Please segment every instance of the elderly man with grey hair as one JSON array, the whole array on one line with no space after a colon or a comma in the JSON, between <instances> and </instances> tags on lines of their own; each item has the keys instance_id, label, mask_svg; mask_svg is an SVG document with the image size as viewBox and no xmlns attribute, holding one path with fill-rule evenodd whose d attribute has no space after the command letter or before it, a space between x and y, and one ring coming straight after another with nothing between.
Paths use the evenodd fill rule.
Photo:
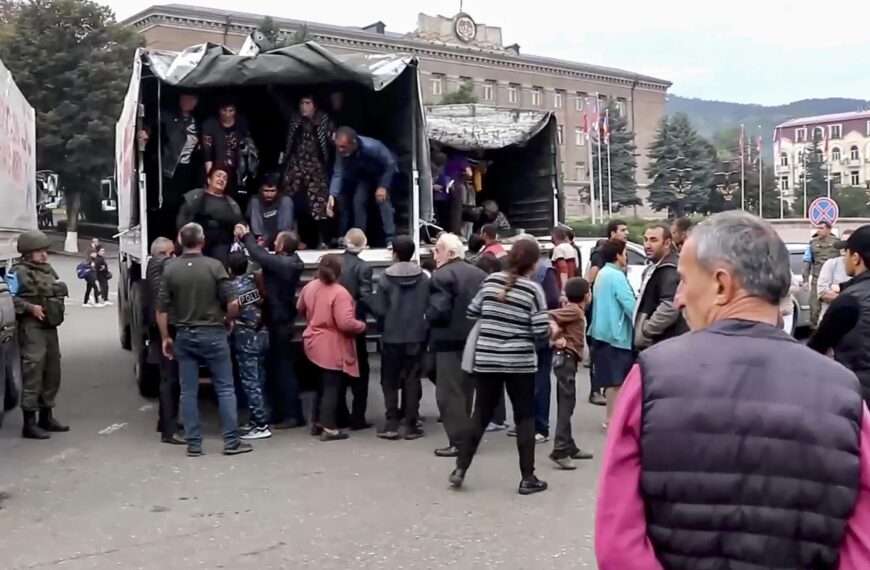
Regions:
<instances>
[{"instance_id":1,"label":"elderly man with grey hair","mask_svg":"<svg viewBox=\"0 0 870 570\"><path fill-rule=\"evenodd\" d=\"M189 223L180 228L178 239L183 249L182 255L167 265L164 270L157 306L157 322L160 332L164 357L178 361L181 390L181 412L187 439L187 453L189 457L200 457L203 451L198 403L199 373L200 365L208 367L218 399L220 423L223 433L225 455L235 455L252 451L251 446L239 438L237 407L232 364L227 336L227 317L232 318L238 312L239 300L234 298L226 270L220 261L204 255L202 251L205 240L203 227L196 223ZM168 315L172 315L176 331L175 337L171 336Z\"/></svg>"},{"instance_id":2,"label":"elderly man with grey hair","mask_svg":"<svg viewBox=\"0 0 870 570\"><path fill-rule=\"evenodd\" d=\"M608 433L596 513L596 553L600 570L665 570L695 568L823 568L853 570L870 568L870 538L865 530L870 522L870 424L855 375L839 364L798 343L778 327L780 299L789 291L791 276L788 250L771 225L749 213L734 211L713 216L692 229L678 261L681 283L674 303L684 311L692 332L660 343L642 352L625 382Z\"/></svg>"},{"instance_id":3,"label":"elderly man with grey hair","mask_svg":"<svg viewBox=\"0 0 870 570\"><path fill-rule=\"evenodd\" d=\"M180 393L177 363L162 354L160 333L157 323L156 303L159 294L165 267L175 256L175 245L169 238L159 237L152 242L146 270L146 289L145 316L149 338L149 349L157 352L160 373L159 396L159 408L157 429L161 434L161 442L172 445L184 445L186 441L177 434L178 412ZM168 315L168 331L171 337L175 336L174 321L172 315Z\"/></svg>"},{"instance_id":4,"label":"elderly man with grey hair","mask_svg":"<svg viewBox=\"0 0 870 570\"><path fill-rule=\"evenodd\" d=\"M457 457L460 438L470 430L470 421L473 396L473 380L462 368L462 354L466 340L474 324L466 316L466 309L477 293L486 275L484 271L464 260L465 249L460 238L456 234L444 233L439 238L433 251L437 268L430 279L430 298L426 316L430 329L430 347L435 356L437 382L436 387L436 400L449 443L447 447L434 450L438 457Z\"/></svg>"},{"instance_id":5,"label":"elderly man with grey hair","mask_svg":"<svg viewBox=\"0 0 870 570\"><path fill-rule=\"evenodd\" d=\"M373 268L358 256L368 247L367 237L363 230L356 228L350 228L344 237L345 251L342 255L342 271L338 282L348 290L355 302L357 319L365 322L372 293ZM367 344L365 331L356 337L356 351L360 373L359 378L351 378L350 390L352 395L352 406L349 414L346 405L346 398L341 398L338 411L338 428L348 427L355 431L367 429L373 425L366 418L370 371Z\"/></svg>"}]
</instances>

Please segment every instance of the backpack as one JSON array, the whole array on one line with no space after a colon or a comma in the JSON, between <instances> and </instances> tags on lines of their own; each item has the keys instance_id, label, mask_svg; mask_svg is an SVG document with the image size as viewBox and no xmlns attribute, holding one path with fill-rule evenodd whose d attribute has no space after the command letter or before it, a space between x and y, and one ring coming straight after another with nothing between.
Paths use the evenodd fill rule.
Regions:
<instances>
[{"instance_id":1,"label":"backpack","mask_svg":"<svg viewBox=\"0 0 870 570\"><path fill-rule=\"evenodd\" d=\"M76 270L76 274L79 279L86 279L92 274L93 270L91 266L90 262L84 261L77 265Z\"/></svg>"}]
</instances>

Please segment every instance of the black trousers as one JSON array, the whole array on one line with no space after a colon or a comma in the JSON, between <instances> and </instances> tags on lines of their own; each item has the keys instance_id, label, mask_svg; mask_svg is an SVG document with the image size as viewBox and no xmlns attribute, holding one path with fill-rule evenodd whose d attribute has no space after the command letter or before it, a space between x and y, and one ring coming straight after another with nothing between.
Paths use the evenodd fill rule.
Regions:
<instances>
[{"instance_id":1,"label":"black trousers","mask_svg":"<svg viewBox=\"0 0 870 570\"><path fill-rule=\"evenodd\" d=\"M520 469L523 480L534 475L535 451L534 401L535 391L535 375L531 373L518 374L496 373L495 374L477 374L477 389L470 429L466 430L461 439L457 467L461 469L469 468L486 428L492 419L501 392L506 388L512 405L517 433L517 443Z\"/></svg>"},{"instance_id":2,"label":"black trousers","mask_svg":"<svg viewBox=\"0 0 870 570\"><path fill-rule=\"evenodd\" d=\"M338 418L339 401L346 385L347 375L340 371L334 370L320 369L321 374L317 400L315 407L314 422L318 424L323 428L333 430L338 429L337 416Z\"/></svg>"},{"instance_id":3,"label":"black trousers","mask_svg":"<svg viewBox=\"0 0 870 570\"><path fill-rule=\"evenodd\" d=\"M87 277L86 280L86 289L83 303L88 303L92 292L93 294L95 304L100 302L100 288L96 278L94 277Z\"/></svg>"},{"instance_id":4,"label":"black trousers","mask_svg":"<svg viewBox=\"0 0 870 570\"><path fill-rule=\"evenodd\" d=\"M109 280L105 278L98 277L98 281L100 290L100 294L104 301L108 301L109 293Z\"/></svg>"},{"instance_id":5,"label":"black trousers","mask_svg":"<svg viewBox=\"0 0 870 570\"><path fill-rule=\"evenodd\" d=\"M368 395L370 371L369 359L365 334L362 334L356 337L356 352L360 374L359 378L348 377L345 389L341 394L345 394L348 387L352 396L352 406L349 414L347 409L346 396L339 401L338 416L338 422L341 427L362 427L366 422L366 415Z\"/></svg>"},{"instance_id":6,"label":"black trousers","mask_svg":"<svg viewBox=\"0 0 870 570\"><path fill-rule=\"evenodd\" d=\"M158 428L163 437L170 437L177 432L178 428L180 393L180 386L177 361L168 359L163 355L162 350L158 348L160 377L159 394ZM159 331L153 326L150 332L150 341L155 347L161 347L162 344ZM170 330L173 337L175 330Z\"/></svg>"},{"instance_id":7,"label":"black trousers","mask_svg":"<svg viewBox=\"0 0 870 570\"><path fill-rule=\"evenodd\" d=\"M421 376L423 357L426 349L424 343L414 343L394 344L384 343L382 349L381 385L383 390L385 405L385 431L397 431L400 420L408 429L415 429L417 420L419 416L419 408L421 389ZM399 399L401 390L402 409L400 413Z\"/></svg>"},{"instance_id":8,"label":"black trousers","mask_svg":"<svg viewBox=\"0 0 870 570\"><path fill-rule=\"evenodd\" d=\"M471 376L462 370L461 364L462 352L435 352L437 376L436 391L436 401L450 445L458 447L462 435L469 430L470 418L474 396L474 382Z\"/></svg>"}]
</instances>

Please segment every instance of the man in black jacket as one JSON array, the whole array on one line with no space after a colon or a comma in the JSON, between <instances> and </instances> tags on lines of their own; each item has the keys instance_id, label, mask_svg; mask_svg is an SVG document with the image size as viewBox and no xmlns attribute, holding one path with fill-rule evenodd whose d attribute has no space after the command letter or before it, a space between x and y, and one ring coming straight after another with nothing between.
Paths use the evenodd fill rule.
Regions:
<instances>
[{"instance_id":1,"label":"man in black jacket","mask_svg":"<svg viewBox=\"0 0 870 570\"><path fill-rule=\"evenodd\" d=\"M437 377L436 398L449 444L446 448L436 449L435 454L440 457L458 457L457 445L463 433L470 428L470 419L473 396L473 386L472 377L462 370L462 355L467 338L474 324L466 316L467 307L478 291L486 275L484 271L464 261L464 248L459 237L453 234L442 234L435 247L434 256L438 268L434 273L430 282L430 297L426 318L431 328L430 337L431 349L435 353Z\"/></svg>"},{"instance_id":2,"label":"man in black jacket","mask_svg":"<svg viewBox=\"0 0 870 570\"><path fill-rule=\"evenodd\" d=\"M670 229L663 224L654 224L647 228L644 235L644 244L646 253L651 264L645 269L634 319L634 348L639 351L647 348L659 342L688 332L688 327L680 311L673 303L680 280L677 268L679 257L672 249L673 245Z\"/></svg>"},{"instance_id":3,"label":"man in black jacket","mask_svg":"<svg viewBox=\"0 0 870 570\"><path fill-rule=\"evenodd\" d=\"M146 316L149 334L149 347L158 353L160 374L159 397L159 412L157 429L161 434L161 442L172 445L185 445L185 440L177 434L180 391L177 360L166 358L161 349L161 338L156 319L156 304L159 294L164 270L168 262L175 258L175 245L169 238L159 237L152 242L150 251L151 255L146 268L146 281L148 286L146 292ZM170 333L174 336L174 322L170 314Z\"/></svg>"},{"instance_id":4,"label":"man in black jacket","mask_svg":"<svg viewBox=\"0 0 870 570\"><path fill-rule=\"evenodd\" d=\"M362 229L352 228L345 235L345 251L342 256L342 271L338 282L347 289L353 298L356 306L356 319L366 322L367 304L371 298L373 273L372 268L358 257L367 246L367 238ZM356 350L360 373L359 378L351 378L350 387L353 399L351 411L349 415L343 399L339 404L339 428L349 424L350 429L356 431L366 429L373 425L366 420L370 368L365 332L356 337Z\"/></svg>"},{"instance_id":5,"label":"man in black jacket","mask_svg":"<svg viewBox=\"0 0 870 570\"><path fill-rule=\"evenodd\" d=\"M235 227L235 235L242 240L252 260L262 267L266 302L265 320L270 334L270 355L274 372L272 378L275 393L272 426L277 429L285 429L303 426L305 422L299 396L299 385L291 355L291 346L296 315L296 295L304 264L297 254L298 240L292 232L280 232L275 241L275 255L271 254L258 245L257 240L248 227L240 224Z\"/></svg>"},{"instance_id":6,"label":"man in black jacket","mask_svg":"<svg viewBox=\"0 0 870 570\"><path fill-rule=\"evenodd\" d=\"M386 423L377 437L390 440L419 438L424 434L417 426L420 399L422 366L428 334L428 326L424 317L429 301L429 279L418 264L412 262L415 246L413 239L408 236L399 236L393 243L393 255L397 262L385 270L379 279L377 291L369 303L369 308L381 323L383 349L381 379L386 411ZM399 428L399 393L401 389L403 408L401 434Z\"/></svg>"}]
</instances>

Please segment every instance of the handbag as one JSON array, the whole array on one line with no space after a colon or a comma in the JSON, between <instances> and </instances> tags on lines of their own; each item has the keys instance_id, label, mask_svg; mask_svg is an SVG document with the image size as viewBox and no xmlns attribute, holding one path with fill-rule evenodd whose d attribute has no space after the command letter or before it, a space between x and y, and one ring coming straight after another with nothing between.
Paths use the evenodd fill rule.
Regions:
<instances>
[{"instance_id":1,"label":"handbag","mask_svg":"<svg viewBox=\"0 0 870 570\"><path fill-rule=\"evenodd\" d=\"M461 366L462 370L469 374L473 374L474 358L476 349L476 345L480 332L481 326L481 322L479 319L471 330L466 340L462 356Z\"/></svg>"}]
</instances>

